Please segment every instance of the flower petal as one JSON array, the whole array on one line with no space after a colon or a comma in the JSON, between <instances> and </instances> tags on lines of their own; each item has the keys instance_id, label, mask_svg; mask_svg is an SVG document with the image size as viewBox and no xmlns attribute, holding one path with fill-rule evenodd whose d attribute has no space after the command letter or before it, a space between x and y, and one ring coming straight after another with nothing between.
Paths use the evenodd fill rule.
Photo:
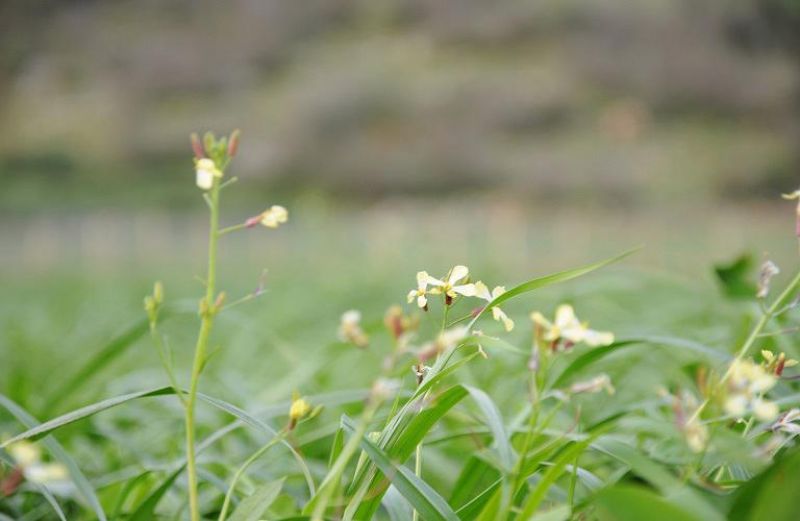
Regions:
<instances>
[{"instance_id":1,"label":"flower petal","mask_svg":"<svg viewBox=\"0 0 800 521\"><path fill-rule=\"evenodd\" d=\"M468 267L462 265L458 265L453 267L448 278L448 282L452 285L454 285L458 282L467 277L469 273Z\"/></svg>"}]
</instances>

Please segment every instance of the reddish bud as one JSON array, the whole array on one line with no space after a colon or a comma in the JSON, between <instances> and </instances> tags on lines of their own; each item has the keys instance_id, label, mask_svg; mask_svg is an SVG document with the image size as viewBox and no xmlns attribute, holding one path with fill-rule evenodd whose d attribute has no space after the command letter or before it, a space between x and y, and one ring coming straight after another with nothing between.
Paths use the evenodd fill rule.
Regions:
<instances>
[{"instance_id":1,"label":"reddish bud","mask_svg":"<svg viewBox=\"0 0 800 521\"><path fill-rule=\"evenodd\" d=\"M229 138L227 153L229 157L234 157L238 151L239 143L240 133L239 129L235 129L232 133Z\"/></svg>"},{"instance_id":2,"label":"reddish bud","mask_svg":"<svg viewBox=\"0 0 800 521\"><path fill-rule=\"evenodd\" d=\"M191 133L191 143L192 149L196 159L202 159L206 157L203 147L200 141L199 136L195 133Z\"/></svg>"},{"instance_id":3,"label":"reddish bud","mask_svg":"<svg viewBox=\"0 0 800 521\"><path fill-rule=\"evenodd\" d=\"M259 215L248 218L245 222L245 227L247 228L251 228L256 226L261 222L262 216L260 213Z\"/></svg>"}]
</instances>

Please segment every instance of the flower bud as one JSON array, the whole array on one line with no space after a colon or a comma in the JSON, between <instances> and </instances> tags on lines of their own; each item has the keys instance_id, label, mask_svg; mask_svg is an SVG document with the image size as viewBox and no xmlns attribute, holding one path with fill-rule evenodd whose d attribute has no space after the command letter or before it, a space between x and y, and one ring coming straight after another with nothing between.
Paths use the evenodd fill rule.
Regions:
<instances>
[{"instance_id":1,"label":"flower bud","mask_svg":"<svg viewBox=\"0 0 800 521\"><path fill-rule=\"evenodd\" d=\"M202 159L206 157L205 152L198 136L197 133L191 133L191 144L194 155L197 160Z\"/></svg>"},{"instance_id":2,"label":"flower bud","mask_svg":"<svg viewBox=\"0 0 800 521\"><path fill-rule=\"evenodd\" d=\"M239 145L240 133L239 129L235 129L231 134L229 138L227 152L228 157L232 158L237 154Z\"/></svg>"}]
</instances>

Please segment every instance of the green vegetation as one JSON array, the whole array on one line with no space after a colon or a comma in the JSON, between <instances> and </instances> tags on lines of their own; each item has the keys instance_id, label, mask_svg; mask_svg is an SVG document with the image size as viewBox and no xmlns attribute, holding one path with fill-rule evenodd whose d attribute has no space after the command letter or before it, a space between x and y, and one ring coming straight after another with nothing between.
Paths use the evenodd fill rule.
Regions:
<instances>
[{"instance_id":1,"label":"green vegetation","mask_svg":"<svg viewBox=\"0 0 800 521\"><path fill-rule=\"evenodd\" d=\"M238 134L218 141L210 134L194 143L197 183L210 212L208 257L176 266L154 262L164 272L151 291L150 274L117 272L4 280L0 406L1 514L9 519L182 519L276 520L303 519L478 520L793 519L800 414L795 361L800 278L793 252L781 272L771 262L757 263L745 257L715 269L719 287L636 271L628 263L640 253L636 250L566 270L528 275L502 285L483 283L509 280L495 258L514 254L497 248L465 249L471 268L437 257L414 235L412 251L379 259L366 271L350 251L320 250L304 256L277 250L260 279L241 244L227 241L245 235L280 245L280 234L290 232L295 213L275 204L257 215L230 225L225 195L241 186L226 170L237 150ZM198 269L203 299L179 299L198 287L190 271ZM440 264L435 271L415 273L421 262ZM784 252L797 249L794 239L786 232Z\"/></svg>"}]
</instances>

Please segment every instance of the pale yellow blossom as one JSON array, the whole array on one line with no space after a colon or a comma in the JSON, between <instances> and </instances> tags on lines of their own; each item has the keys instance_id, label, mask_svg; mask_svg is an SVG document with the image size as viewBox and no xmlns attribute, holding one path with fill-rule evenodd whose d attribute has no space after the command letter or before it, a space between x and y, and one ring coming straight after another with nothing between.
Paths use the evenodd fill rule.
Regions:
<instances>
[{"instance_id":1,"label":"pale yellow blossom","mask_svg":"<svg viewBox=\"0 0 800 521\"><path fill-rule=\"evenodd\" d=\"M369 338L360 326L361 314L358 310L349 310L342 315L338 332L339 339L343 342L351 343L356 346L363 348L367 346L369 342Z\"/></svg>"},{"instance_id":2,"label":"pale yellow blossom","mask_svg":"<svg viewBox=\"0 0 800 521\"><path fill-rule=\"evenodd\" d=\"M542 328L542 339L548 342L556 343L563 341L573 344L584 343L590 347L605 346L614 342L614 335L609 332L596 331L588 328L587 324L579 321L575 315L574 310L571 305L563 304L557 308L554 321L550 322L539 312L531 313L531 319Z\"/></svg>"},{"instance_id":3,"label":"pale yellow blossom","mask_svg":"<svg viewBox=\"0 0 800 521\"><path fill-rule=\"evenodd\" d=\"M749 413L753 414L762 421L771 421L778 415L779 411L777 404L763 398L764 394L774 387L777 381L776 377L768 372L763 366L756 364L750 360L734 360L729 370L728 387L728 394L724 404L725 411L734 417L741 419Z\"/></svg>"},{"instance_id":4,"label":"pale yellow blossom","mask_svg":"<svg viewBox=\"0 0 800 521\"><path fill-rule=\"evenodd\" d=\"M22 440L10 444L6 449L9 454L21 470L26 479L36 483L59 487L63 485L67 485L68 472L65 466L59 463L46 463L42 461L42 455L39 446L26 440Z\"/></svg>"},{"instance_id":5,"label":"pale yellow blossom","mask_svg":"<svg viewBox=\"0 0 800 521\"><path fill-rule=\"evenodd\" d=\"M202 158L195 161L196 179L196 183L198 187L204 190L210 190L213 186L215 179L223 177L222 171L218 169L214 161L208 158Z\"/></svg>"},{"instance_id":6,"label":"pale yellow blossom","mask_svg":"<svg viewBox=\"0 0 800 521\"><path fill-rule=\"evenodd\" d=\"M295 393L292 400L289 412L289 416L291 424L296 424L296 422L308 415L311 411L311 406L304 398L300 397Z\"/></svg>"},{"instance_id":7,"label":"pale yellow blossom","mask_svg":"<svg viewBox=\"0 0 800 521\"><path fill-rule=\"evenodd\" d=\"M278 205L274 205L263 212L260 216L260 222L263 226L274 229L288 221L288 211L285 207Z\"/></svg>"},{"instance_id":8,"label":"pale yellow blossom","mask_svg":"<svg viewBox=\"0 0 800 521\"><path fill-rule=\"evenodd\" d=\"M490 292L487 286L483 282L479 281L474 284L476 296L488 302L492 301L504 293L506 292L505 287L501 286L497 286ZM494 320L502 322L506 331L509 332L514 329L514 322L498 306L494 306L491 310Z\"/></svg>"},{"instance_id":9,"label":"pale yellow blossom","mask_svg":"<svg viewBox=\"0 0 800 521\"><path fill-rule=\"evenodd\" d=\"M469 276L469 271L467 267L462 265L457 265L450 270L445 280L440 280L435 278L429 277L427 283L434 287L428 292L431 294L444 294L446 298L446 303L448 304L459 295L471 297L476 295L475 284L460 284Z\"/></svg>"},{"instance_id":10,"label":"pale yellow blossom","mask_svg":"<svg viewBox=\"0 0 800 521\"><path fill-rule=\"evenodd\" d=\"M426 271L421 271L416 274L417 285L416 289L410 290L407 296L407 300L409 304L415 301L420 309L427 309L427 300L428 288L431 278Z\"/></svg>"}]
</instances>

